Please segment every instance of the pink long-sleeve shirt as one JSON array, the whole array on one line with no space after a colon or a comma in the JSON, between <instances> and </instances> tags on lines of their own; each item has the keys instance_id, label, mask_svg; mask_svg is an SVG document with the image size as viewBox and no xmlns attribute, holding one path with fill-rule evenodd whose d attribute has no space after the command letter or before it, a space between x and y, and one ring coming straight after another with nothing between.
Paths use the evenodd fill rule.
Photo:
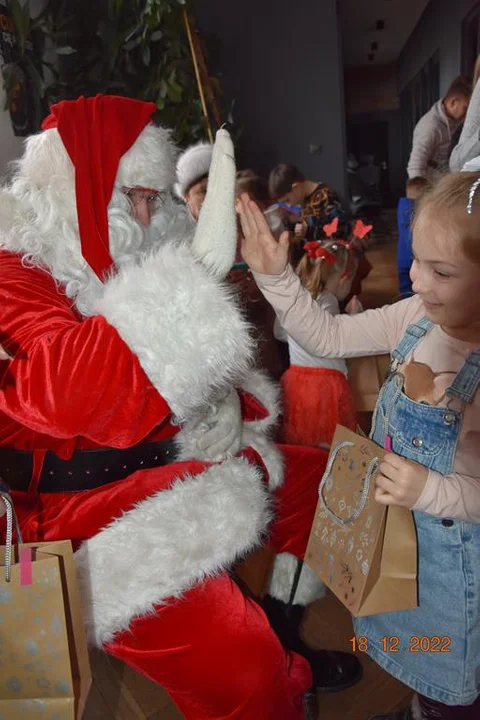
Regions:
<instances>
[{"instance_id":1,"label":"pink long-sleeve shirt","mask_svg":"<svg viewBox=\"0 0 480 720\"><path fill-rule=\"evenodd\" d=\"M425 316L423 304L417 295L393 305L352 315L332 315L324 311L301 284L290 266L280 275L253 274L258 286L273 307L284 330L311 354L323 357L343 358L392 352L410 325ZM471 352L479 348L478 344L461 341L451 337L436 324L414 351L413 359L428 366L434 374L435 405L463 410L463 420L454 461L454 472L445 476L430 469L425 487L414 508L436 516L456 518L480 524L480 392L476 393L473 402L463 407L460 401L443 396Z\"/></svg>"}]
</instances>

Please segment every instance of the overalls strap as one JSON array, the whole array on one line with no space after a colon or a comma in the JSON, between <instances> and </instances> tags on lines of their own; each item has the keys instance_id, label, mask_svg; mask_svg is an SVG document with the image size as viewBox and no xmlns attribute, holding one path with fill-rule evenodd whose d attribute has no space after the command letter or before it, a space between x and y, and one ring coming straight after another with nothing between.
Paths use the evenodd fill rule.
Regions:
<instances>
[{"instance_id":1,"label":"overalls strap","mask_svg":"<svg viewBox=\"0 0 480 720\"><path fill-rule=\"evenodd\" d=\"M466 359L464 364L456 376L451 386L446 391L447 395L456 397L466 403L470 403L473 399L480 381L480 349L472 352Z\"/></svg>"},{"instance_id":2,"label":"overalls strap","mask_svg":"<svg viewBox=\"0 0 480 720\"><path fill-rule=\"evenodd\" d=\"M408 355L411 353L433 326L433 323L425 317L417 322L409 326L402 338L396 347L392 352L392 371L396 370L399 364L403 363Z\"/></svg>"}]
</instances>

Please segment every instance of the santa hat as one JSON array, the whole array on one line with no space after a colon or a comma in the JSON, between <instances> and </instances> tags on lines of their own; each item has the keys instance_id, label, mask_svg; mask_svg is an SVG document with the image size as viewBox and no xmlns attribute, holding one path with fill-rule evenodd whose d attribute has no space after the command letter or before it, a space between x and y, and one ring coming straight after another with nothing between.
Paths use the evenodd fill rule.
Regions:
<instances>
[{"instance_id":1,"label":"santa hat","mask_svg":"<svg viewBox=\"0 0 480 720\"><path fill-rule=\"evenodd\" d=\"M129 187L138 186L159 189L171 188L173 182L174 162L174 150L167 130L150 125L152 115L156 110L155 104L124 97L98 95L93 98L81 97L74 101L63 101L51 107L51 114L44 120L42 136L51 136L40 140L33 139L33 144L46 142L52 148L51 161L55 163L57 140L58 133L74 167L77 213L82 253L84 258L102 281L114 264L110 254L107 209L115 185ZM34 160L29 163L29 175L34 171ZM52 166L48 170L54 174L56 168ZM45 151L40 154L45 159Z\"/></svg>"},{"instance_id":2,"label":"santa hat","mask_svg":"<svg viewBox=\"0 0 480 720\"><path fill-rule=\"evenodd\" d=\"M209 174L212 158L213 148L212 144L202 142L192 146L185 150L179 157L176 170L177 174L177 182L175 185L175 191L179 197L185 200L186 194L190 187Z\"/></svg>"}]
</instances>

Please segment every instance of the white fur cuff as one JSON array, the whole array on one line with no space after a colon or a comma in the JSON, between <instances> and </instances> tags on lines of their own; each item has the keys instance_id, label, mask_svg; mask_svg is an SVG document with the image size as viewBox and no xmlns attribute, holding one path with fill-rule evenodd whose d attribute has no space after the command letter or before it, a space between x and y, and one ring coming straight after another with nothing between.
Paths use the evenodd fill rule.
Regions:
<instances>
[{"instance_id":1,"label":"white fur cuff","mask_svg":"<svg viewBox=\"0 0 480 720\"><path fill-rule=\"evenodd\" d=\"M271 519L270 499L260 471L243 458L235 458L221 465L212 466L199 475L176 481L171 489L162 491L144 500L82 545L75 555L82 597L87 635L90 643L99 647L113 639L114 633L128 629L131 619L150 613L156 604L181 594L204 578L230 567L237 558L248 552L260 542Z\"/></svg>"},{"instance_id":2,"label":"white fur cuff","mask_svg":"<svg viewBox=\"0 0 480 720\"><path fill-rule=\"evenodd\" d=\"M277 555L275 559L270 583L269 594L281 601L285 603L289 602L294 580L298 565L298 559L290 553L286 552ZM298 585L292 603L306 606L325 595L326 587L310 567L303 563Z\"/></svg>"},{"instance_id":3,"label":"white fur cuff","mask_svg":"<svg viewBox=\"0 0 480 720\"><path fill-rule=\"evenodd\" d=\"M103 297L96 305L95 310L106 318L136 355L153 385L169 404L179 423L201 416L212 401L228 392L232 385L240 384L250 365L252 347L247 327L232 299L230 290L210 277L204 267L193 259L189 246L166 243L160 247L154 255L144 258L141 264L124 267L106 284Z\"/></svg>"}]
</instances>

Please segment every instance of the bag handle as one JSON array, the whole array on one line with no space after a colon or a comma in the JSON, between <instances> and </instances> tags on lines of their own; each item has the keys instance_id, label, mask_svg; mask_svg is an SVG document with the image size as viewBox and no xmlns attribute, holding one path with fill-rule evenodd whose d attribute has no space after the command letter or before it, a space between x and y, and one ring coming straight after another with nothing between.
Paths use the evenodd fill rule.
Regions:
<instances>
[{"instance_id":1,"label":"bag handle","mask_svg":"<svg viewBox=\"0 0 480 720\"><path fill-rule=\"evenodd\" d=\"M344 519L335 514L327 505L323 493L324 488L327 482L330 478L333 465L340 450L346 447L354 447L355 443L348 441L344 441L335 446L331 453L323 476L319 488L319 498L321 506L331 520L341 526L352 524L359 516L364 509L368 498L371 478L378 468L378 458L374 457L370 462L366 470L365 480L360 501L358 505L347 518Z\"/></svg>"},{"instance_id":2,"label":"bag handle","mask_svg":"<svg viewBox=\"0 0 480 720\"><path fill-rule=\"evenodd\" d=\"M7 492L0 492L0 500L2 500L6 508L6 530L5 553L5 578L6 582L11 582L11 576L12 552L13 544L13 527L15 523L15 529L17 534L18 542L22 544L22 538L17 518L11 497Z\"/></svg>"}]
</instances>

